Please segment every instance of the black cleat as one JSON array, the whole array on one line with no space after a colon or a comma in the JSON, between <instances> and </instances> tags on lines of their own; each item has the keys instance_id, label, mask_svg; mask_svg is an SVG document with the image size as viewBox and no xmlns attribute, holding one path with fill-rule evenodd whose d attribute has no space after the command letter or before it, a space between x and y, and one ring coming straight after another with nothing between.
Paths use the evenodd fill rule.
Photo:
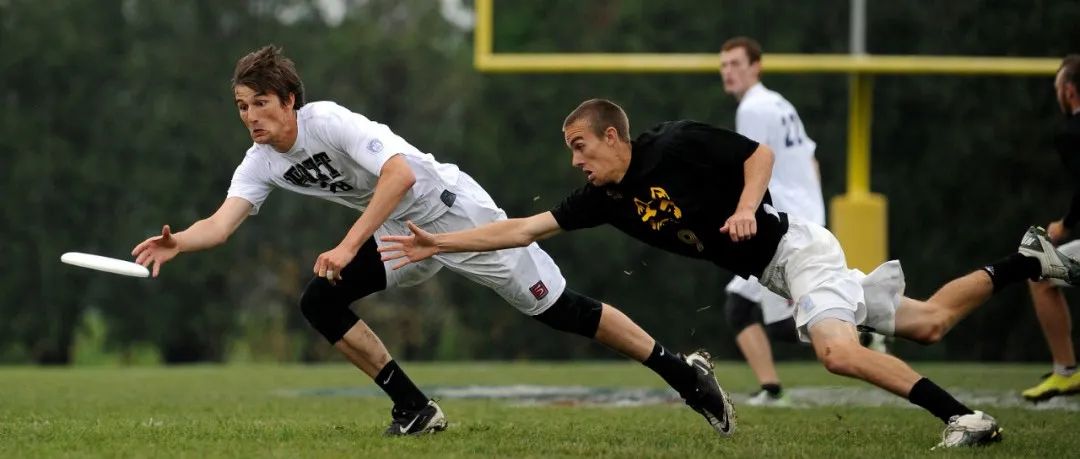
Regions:
<instances>
[{"instance_id":1,"label":"black cleat","mask_svg":"<svg viewBox=\"0 0 1080 459\"><path fill-rule=\"evenodd\" d=\"M437 403L433 400L429 400L427 404L417 410L406 410L395 407L391 409L392 422L385 432L385 436L398 436L415 435L427 433L433 433L445 430L447 426L445 415Z\"/></svg>"},{"instance_id":2,"label":"black cleat","mask_svg":"<svg viewBox=\"0 0 1080 459\"><path fill-rule=\"evenodd\" d=\"M736 419L733 403L728 395L720 386L715 377L709 353L703 351L697 351L685 357L685 361L694 369L697 376L697 383L692 394L683 394L686 404L706 418L712 428L723 436L730 436L735 429Z\"/></svg>"}]
</instances>

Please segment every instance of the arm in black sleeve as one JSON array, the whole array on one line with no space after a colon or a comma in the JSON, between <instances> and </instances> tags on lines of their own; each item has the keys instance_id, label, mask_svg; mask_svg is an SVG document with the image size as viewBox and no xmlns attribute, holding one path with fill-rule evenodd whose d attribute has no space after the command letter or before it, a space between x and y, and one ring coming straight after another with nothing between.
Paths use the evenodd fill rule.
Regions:
<instances>
[{"instance_id":1,"label":"arm in black sleeve","mask_svg":"<svg viewBox=\"0 0 1080 459\"><path fill-rule=\"evenodd\" d=\"M606 207L602 201L602 196L606 193L598 188L590 185L586 185L573 192L550 211L561 229L567 231L598 226L606 222Z\"/></svg>"},{"instance_id":2,"label":"arm in black sleeve","mask_svg":"<svg viewBox=\"0 0 1080 459\"><path fill-rule=\"evenodd\" d=\"M1064 132L1057 135L1055 139L1055 145L1073 187L1074 192L1067 211L1063 218L1063 225L1068 229L1073 229L1077 223L1080 223L1080 133L1075 129L1066 128Z\"/></svg>"},{"instance_id":3,"label":"arm in black sleeve","mask_svg":"<svg viewBox=\"0 0 1080 459\"><path fill-rule=\"evenodd\" d=\"M1063 225L1069 229L1073 229L1080 218L1080 187L1074 191L1074 192L1067 212L1063 218Z\"/></svg>"}]
</instances>

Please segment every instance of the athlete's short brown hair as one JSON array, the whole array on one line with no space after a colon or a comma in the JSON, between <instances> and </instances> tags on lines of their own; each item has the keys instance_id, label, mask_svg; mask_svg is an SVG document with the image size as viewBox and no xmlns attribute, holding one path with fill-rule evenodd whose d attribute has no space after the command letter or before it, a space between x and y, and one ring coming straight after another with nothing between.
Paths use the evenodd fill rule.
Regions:
<instances>
[{"instance_id":1,"label":"athlete's short brown hair","mask_svg":"<svg viewBox=\"0 0 1080 459\"><path fill-rule=\"evenodd\" d=\"M304 105L304 93L303 84L295 68L293 61L283 55L281 48L273 45L268 45L246 55L238 60L232 79L232 86L245 85L258 94L272 93L278 96L283 104L287 101L289 94L295 95L294 109L298 109Z\"/></svg>"},{"instance_id":2,"label":"athlete's short brown hair","mask_svg":"<svg viewBox=\"0 0 1080 459\"><path fill-rule=\"evenodd\" d=\"M1080 54L1070 54L1064 58L1060 67L1059 68L1059 72L1063 71L1063 82L1070 83L1074 86L1077 91L1080 91Z\"/></svg>"},{"instance_id":3,"label":"athlete's short brown hair","mask_svg":"<svg viewBox=\"0 0 1080 459\"><path fill-rule=\"evenodd\" d=\"M725 41L721 47L721 51L729 51L738 48L744 48L748 58L748 63L752 64L761 60L762 54L762 46L755 40L745 36L736 36Z\"/></svg>"}]
</instances>

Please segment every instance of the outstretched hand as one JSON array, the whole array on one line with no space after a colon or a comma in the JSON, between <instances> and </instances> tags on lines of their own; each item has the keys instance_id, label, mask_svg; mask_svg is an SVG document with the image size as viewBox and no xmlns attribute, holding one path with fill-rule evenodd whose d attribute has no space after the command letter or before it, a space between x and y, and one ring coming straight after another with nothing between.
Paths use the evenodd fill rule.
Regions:
<instances>
[{"instance_id":1,"label":"outstretched hand","mask_svg":"<svg viewBox=\"0 0 1080 459\"><path fill-rule=\"evenodd\" d=\"M147 239L135 247L131 254L136 257L135 263L149 268L153 263L152 276L156 278L160 271L161 265L175 257L180 252L177 240L173 236L169 225L164 225L162 229L161 235L152 237Z\"/></svg>"},{"instance_id":2,"label":"outstretched hand","mask_svg":"<svg viewBox=\"0 0 1080 459\"><path fill-rule=\"evenodd\" d=\"M431 257L439 252L434 235L420 228L410 221L406 224L413 235L396 235L384 236L380 238L382 242L386 242L390 244L380 246L378 250L382 255L382 261L402 259L393 266L393 270L399 269L411 263L418 262Z\"/></svg>"}]
</instances>

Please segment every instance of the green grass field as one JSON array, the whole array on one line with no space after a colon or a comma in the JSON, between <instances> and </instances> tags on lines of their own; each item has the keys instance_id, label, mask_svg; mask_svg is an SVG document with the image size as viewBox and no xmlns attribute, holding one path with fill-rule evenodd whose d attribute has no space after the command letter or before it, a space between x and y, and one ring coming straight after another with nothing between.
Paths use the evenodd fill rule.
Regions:
<instances>
[{"instance_id":1,"label":"green grass field","mask_svg":"<svg viewBox=\"0 0 1080 459\"><path fill-rule=\"evenodd\" d=\"M1019 457L1059 457L1080 451L1080 412L1066 409L1033 410L1023 406L979 406L997 417L1005 429L1005 441L988 449L928 452L937 441L942 425L924 411L898 406L836 406L794 409L738 407L738 430L732 438L718 438L697 414L678 404L626 407L517 404L493 400L444 399L440 402L449 417L450 429L438 435L415 438L383 438L390 405L388 398L305 394L317 389L376 388L348 365L292 366L214 366L127 368L93 367L58 368L0 367L0 457L269 457L394 457L427 456L451 457L558 456L665 457L737 456L746 457L908 457L921 455ZM406 362L405 367L421 386L533 384L571 386L662 388L663 382L643 367L630 363L547 364L527 363L451 363L423 364ZM1008 393L1030 386L1045 366L926 364L915 366L946 388ZM782 364L780 371L790 386L850 386L863 388L867 385L830 375L813 363ZM749 370L739 363L721 363L717 368L723 385L732 392L747 393L755 386Z\"/></svg>"}]
</instances>

